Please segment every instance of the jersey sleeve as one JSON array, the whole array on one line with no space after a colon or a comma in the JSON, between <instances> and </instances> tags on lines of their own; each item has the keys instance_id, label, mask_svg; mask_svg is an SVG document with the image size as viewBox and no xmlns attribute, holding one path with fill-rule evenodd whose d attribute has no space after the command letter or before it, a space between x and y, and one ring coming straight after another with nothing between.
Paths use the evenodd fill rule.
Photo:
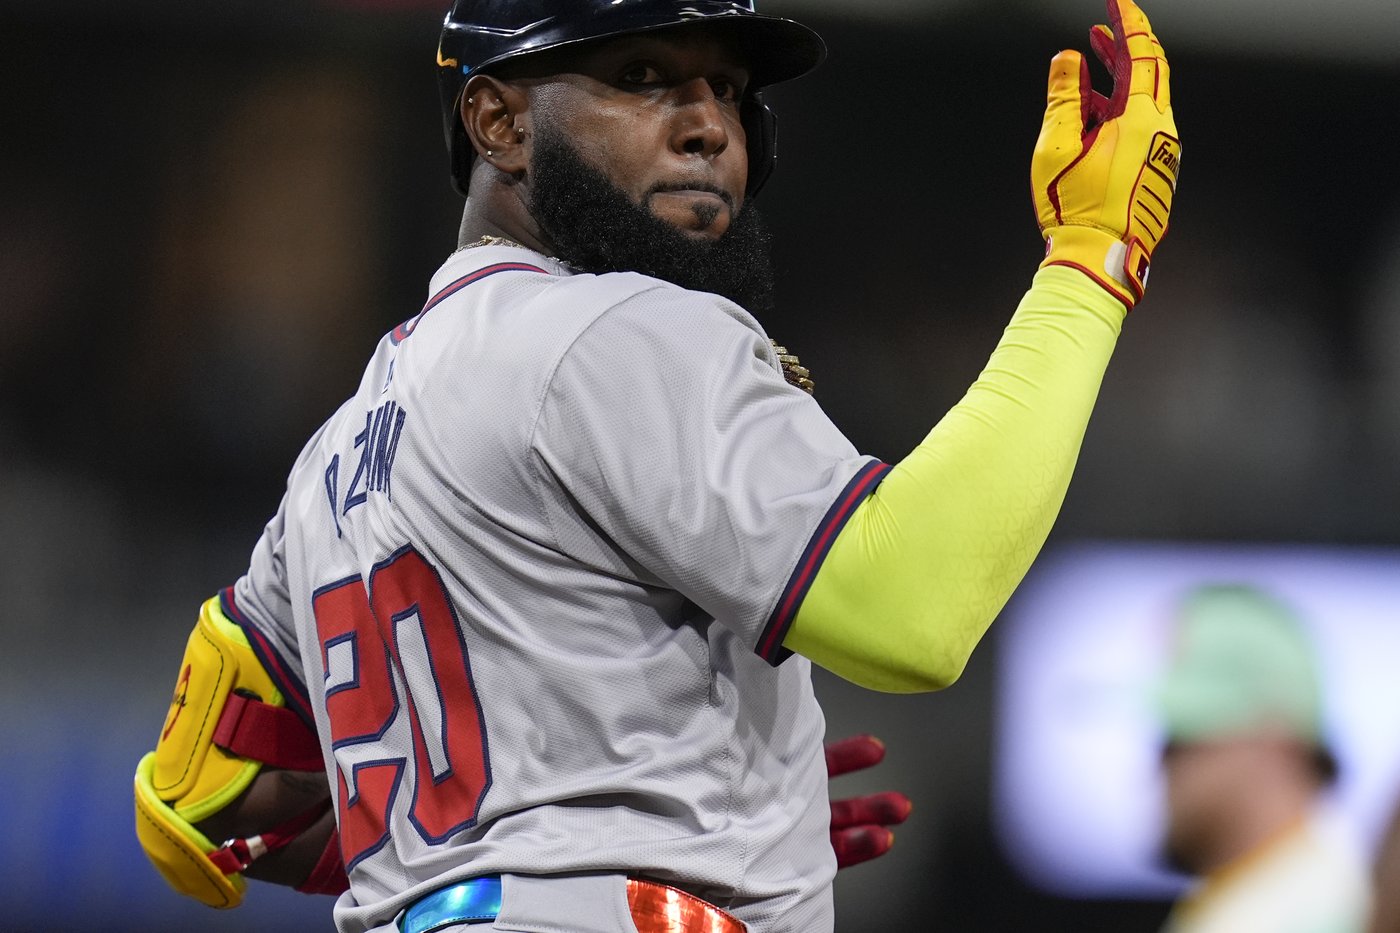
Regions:
<instances>
[{"instance_id":1,"label":"jersey sleeve","mask_svg":"<svg viewBox=\"0 0 1400 933\"><path fill-rule=\"evenodd\" d=\"M310 725L313 721L306 686L300 674L299 652L287 579L285 557L285 519L288 499L285 495L276 515L269 521L254 549L247 572L237 582L220 593L222 608L226 616L242 628L260 662L286 698L288 705Z\"/></svg>"},{"instance_id":2,"label":"jersey sleeve","mask_svg":"<svg viewBox=\"0 0 1400 933\"><path fill-rule=\"evenodd\" d=\"M562 356L545 393L532 441L547 511L560 547L578 559L678 591L712 617L735 630L772 664L783 660L784 602L791 610L798 601L786 597L815 559L809 550L842 496L873 461L860 455L808 394L785 383L767 338L746 313L722 299L663 285L637 293L599 316Z\"/></svg>"}]
</instances>

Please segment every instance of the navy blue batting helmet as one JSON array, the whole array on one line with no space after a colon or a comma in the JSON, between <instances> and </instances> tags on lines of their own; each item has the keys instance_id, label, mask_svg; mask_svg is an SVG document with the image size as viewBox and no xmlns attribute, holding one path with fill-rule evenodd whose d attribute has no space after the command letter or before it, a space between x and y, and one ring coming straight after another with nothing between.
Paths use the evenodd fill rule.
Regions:
<instances>
[{"instance_id":1,"label":"navy blue batting helmet","mask_svg":"<svg viewBox=\"0 0 1400 933\"><path fill-rule=\"evenodd\" d=\"M576 43L695 23L707 23L729 30L744 51L752 79L741 113L748 140L749 170L747 196L754 196L770 176L776 156L775 118L763 101L760 88L803 75L825 58L826 48L818 33L791 20L757 14L752 0L456 0L445 18L437 58L444 124L453 183L465 195L475 153L459 117L461 91L471 75L522 56Z\"/></svg>"}]
</instances>

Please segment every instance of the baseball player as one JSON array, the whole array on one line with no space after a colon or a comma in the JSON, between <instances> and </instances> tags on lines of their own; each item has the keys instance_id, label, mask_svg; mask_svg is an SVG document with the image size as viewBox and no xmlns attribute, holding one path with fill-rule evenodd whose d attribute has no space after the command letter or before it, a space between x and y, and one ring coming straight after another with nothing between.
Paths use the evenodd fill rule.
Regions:
<instances>
[{"instance_id":1,"label":"baseball player","mask_svg":"<svg viewBox=\"0 0 1400 933\"><path fill-rule=\"evenodd\" d=\"M765 234L751 205L774 165L774 123L761 92L816 67L826 48L811 29L731 0L458 0L447 15L437 56L453 180L467 198L458 248L433 278L425 306L380 341L355 392L306 444L244 576L203 607L156 751L142 760L136 779L138 832L152 859L177 889L225 907L241 898L243 877L335 821L336 832L301 887L342 892L334 909L339 930L830 931L834 853L823 718L810 685L811 662L877 691L930 691L951 684L1049 534L1124 315L1142 297L1152 253L1165 232L1180 158L1164 56L1147 20L1131 0L1108 0L1109 22L1090 37L1115 81L1109 97L1093 92L1079 52L1056 55L1031 179L1048 253L981 378L911 454L892 466L857 452L812 398L810 374L769 339L756 317L771 295ZM306 783L283 778L324 767L331 796L272 828L217 844L201 830L218 825L252 833L250 791L301 804Z\"/></svg>"}]
</instances>

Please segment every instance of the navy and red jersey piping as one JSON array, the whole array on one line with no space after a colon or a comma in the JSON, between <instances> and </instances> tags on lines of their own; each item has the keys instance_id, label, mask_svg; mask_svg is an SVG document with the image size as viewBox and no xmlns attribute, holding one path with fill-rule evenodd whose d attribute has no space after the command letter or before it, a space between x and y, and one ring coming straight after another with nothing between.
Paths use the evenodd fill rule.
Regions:
<instances>
[{"instance_id":1,"label":"navy and red jersey piping","mask_svg":"<svg viewBox=\"0 0 1400 933\"><path fill-rule=\"evenodd\" d=\"M466 287L498 273L516 271L525 271L543 274L550 274L547 270L531 264L518 262L508 262L489 265L457 278L432 296L418 314L397 326L389 335L394 346L410 336L424 316L440 303Z\"/></svg>"},{"instance_id":2,"label":"navy and red jersey piping","mask_svg":"<svg viewBox=\"0 0 1400 933\"><path fill-rule=\"evenodd\" d=\"M880 461L872 460L860 469L839 494L813 533L759 638L756 653L771 665L778 666L792 654L782 643L805 597L834 542L860 503L875 490L892 467Z\"/></svg>"},{"instance_id":3,"label":"navy and red jersey piping","mask_svg":"<svg viewBox=\"0 0 1400 933\"><path fill-rule=\"evenodd\" d=\"M286 664L267 638L238 608L233 586L222 590L219 595L222 610L226 616L243 630L256 656L286 700L288 707L298 715L310 729L315 730L315 723L310 707L309 695L305 686L290 666Z\"/></svg>"}]
</instances>

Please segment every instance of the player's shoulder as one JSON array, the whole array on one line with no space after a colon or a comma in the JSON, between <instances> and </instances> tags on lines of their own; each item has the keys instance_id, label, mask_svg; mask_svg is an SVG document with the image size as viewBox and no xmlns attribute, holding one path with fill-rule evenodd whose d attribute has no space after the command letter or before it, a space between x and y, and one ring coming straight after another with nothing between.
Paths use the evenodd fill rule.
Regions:
<instances>
[{"instance_id":1,"label":"player's shoulder","mask_svg":"<svg viewBox=\"0 0 1400 933\"><path fill-rule=\"evenodd\" d=\"M549 393L571 386L575 379L621 381L620 368L634 380L664 380L676 372L723 372L722 360L768 357L770 345L760 325L746 310L719 295L683 288L667 281L635 272L583 273L522 248L492 246L458 252L434 275L429 303L416 319L386 340L379 366L372 365L364 387L373 389L390 380L417 395L420 390L436 400L439 410L454 417L483 398L490 399L497 417L505 411L527 417Z\"/></svg>"},{"instance_id":2,"label":"player's shoulder","mask_svg":"<svg viewBox=\"0 0 1400 933\"><path fill-rule=\"evenodd\" d=\"M531 310L549 316L552 320L571 319L591 323L604 316L623 318L641 315L645 322L664 328L672 316L728 322L756 331L762 330L752 315L735 303L719 295L685 288L663 279L638 272L625 271L598 273L572 272L550 283L547 290L541 290L537 301L531 303Z\"/></svg>"},{"instance_id":3,"label":"player's shoulder","mask_svg":"<svg viewBox=\"0 0 1400 933\"><path fill-rule=\"evenodd\" d=\"M594 290L610 295L610 300L594 304L589 319L560 350L545 383L547 397L601 397L607 405L629 406L675 394L686 395L723 382L753 368L777 370L771 344L758 322L745 309L719 295L691 290L657 278L628 272L576 277L570 284L582 294Z\"/></svg>"},{"instance_id":4,"label":"player's shoulder","mask_svg":"<svg viewBox=\"0 0 1400 933\"><path fill-rule=\"evenodd\" d=\"M429 299L417 316L396 328L390 338L395 345L420 332L431 332L434 344L460 337L488 337L498 342L520 337L534 341L568 341L570 333L639 293L663 284L649 277L625 273L598 275L580 273L561 262L520 247L501 245L458 251L432 277Z\"/></svg>"},{"instance_id":5,"label":"player's shoulder","mask_svg":"<svg viewBox=\"0 0 1400 933\"><path fill-rule=\"evenodd\" d=\"M633 271L574 277L583 289L598 289L600 294L611 296L605 307L600 307L589 328L591 339L641 340L653 343L675 343L694 352L709 344L766 343L766 333L754 316L738 304L720 295L686 288L664 280Z\"/></svg>"},{"instance_id":6,"label":"player's shoulder","mask_svg":"<svg viewBox=\"0 0 1400 933\"><path fill-rule=\"evenodd\" d=\"M419 317L395 333L430 330L439 352L454 353L450 347L472 351L488 350L494 359L515 359L514 344L530 347L528 355L536 360L565 353L586 332L593 332L592 339L690 340L721 335L740 340L766 339L762 329L754 317L734 302L715 294L683 288L668 281L637 272L584 273L523 248L496 246L456 253L432 279L432 297Z\"/></svg>"}]
</instances>

